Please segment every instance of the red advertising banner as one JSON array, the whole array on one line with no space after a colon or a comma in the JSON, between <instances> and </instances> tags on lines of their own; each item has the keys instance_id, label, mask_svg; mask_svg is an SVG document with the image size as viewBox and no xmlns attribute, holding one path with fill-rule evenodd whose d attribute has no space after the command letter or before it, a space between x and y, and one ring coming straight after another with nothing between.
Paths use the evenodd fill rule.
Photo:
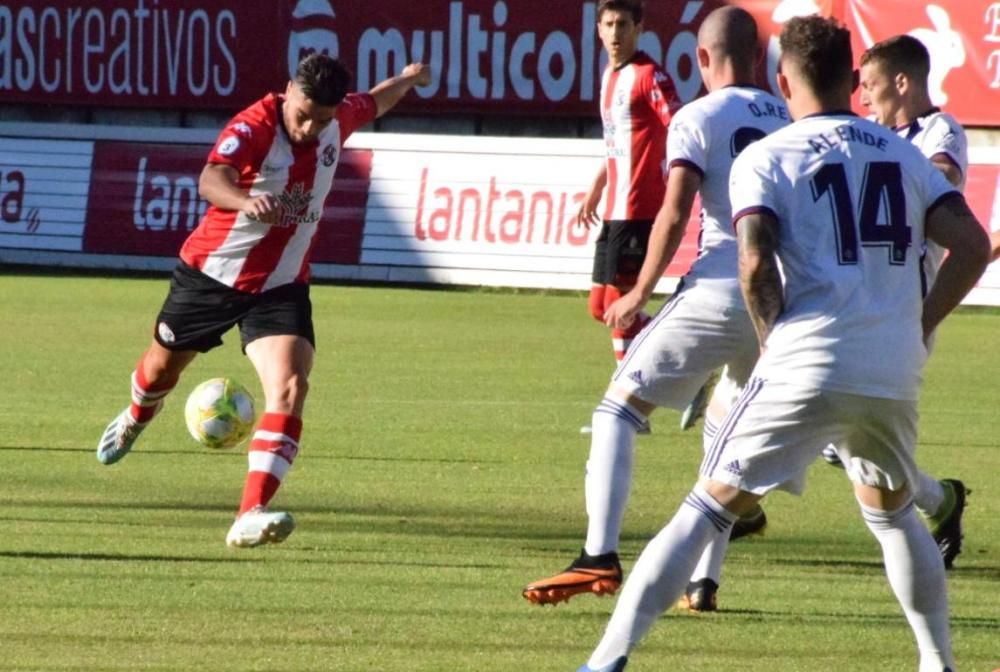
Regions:
<instances>
[{"instance_id":1,"label":"red advertising banner","mask_svg":"<svg viewBox=\"0 0 1000 672\"><path fill-rule=\"evenodd\" d=\"M94 145L90 195L83 238L83 251L88 253L176 257L185 238L198 223L208 205L198 195L198 179L210 147L196 145L165 144L96 141ZM312 253L312 261L342 264L358 264L371 165L371 150L345 150L338 165L335 180L324 211L324 225L320 227Z\"/></svg>"},{"instance_id":2,"label":"red advertising banner","mask_svg":"<svg viewBox=\"0 0 1000 672\"><path fill-rule=\"evenodd\" d=\"M0 5L0 92L6 101L103 106L238 110L270 90L282 88L300 57L317 50L341 58L355 73L355 89L366 90L413 60L431 63L434 79L405 100L402 107L415 111L539 114L561 116L596 116L596 99L605 58L596 31L596 1L552 0L541 5L531 0L428 0L418 3L396 0L363 3L350 0L264 0L252 3L220 3L203 0L23 0L15 5ZM935 59L934 81L948 97L947 106L965 124L1000 123L1000 106L992 104L1000 86L1000 3L981 0L926 5L920 0L729 0L748 9L758 20L767 57L761 75L761 83L772 82L777 62L777 34L789 17L817 12L842 18L856 34L858 53L874 40L909 31L927 44ZM700 76L694 66L695 34L706 15L727 0L688 0L673 2L647 2L641 48L666 68L685 103L702 92Z\"/></svg>"},{"instance_id":3,"label":"red advertising banner","mask_svg":"<svg viewBox=\"0 0 1000 672\"><path fill-rule=\"evenodd\" d=\"M593 114L605 59L596 31L596 1L550 0L541 6L532 0L428 0L418 3L396 0L367 3L345 0L271 0L249 3L219 3L206 0L23 0L13 5L0 5L0 93L6 101L102 106L237 110L269 91L282 88L300 57L317 50L341 58L355 73L357 90L366 90L412 61L430 62L434 80L403 102L404 110L582 116ZM931 85L935 103L944 106L966 125L1000 124L1000 1L982 0L928 4L922 0L728 0L748 9L758 20L767 57L760 79L773 85L781 26L792 16L815 13L837 16L853 30L857 55L875 41L908 32L922 41L932 53ZM694 65L695 34L705 16L727 0L689 0L674 2L647 2L641 48L666 68L685 103L702 92L701 79Z\"/></svg>"},{"instance_id":4,"label":"red advertising banner","mask_svg":"<svg viewBox=\"0 0 1000 672\"><path fill-rule=\"evenodd\" d=\"M886 2L882 0L842 0L844 21L852 31L856 57L874 43L899 34L909 34L921 41L931 54L931 70L928 80L932 103L949 111L965 125L1000 125L1000 3L993 0L973 0L928 2L905 0Z\"/></svg>"},{"instance_id":5,"label":"red advertising banner","mask_svg":"<svg viewBox=\"0 0 1000 672\"><path fill-rule=\"evenodd\" d=\"M279 2L230 3L182 0L158 4L157 0L22 0L12 5L0 5L0 88L5 102L37 102L122 107L238 108L260 97L264 91L283 81L281 64L287 24L287 9ZM280 43L277 52L261 47Z\"/></svg>"}]
</instances>

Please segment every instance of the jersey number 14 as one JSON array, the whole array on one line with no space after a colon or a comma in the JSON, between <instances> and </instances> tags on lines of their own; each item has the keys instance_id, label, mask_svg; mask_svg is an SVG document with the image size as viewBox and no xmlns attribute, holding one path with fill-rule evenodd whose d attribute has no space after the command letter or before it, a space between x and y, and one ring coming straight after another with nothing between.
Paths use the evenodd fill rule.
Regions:
<instances>
[{"instance_id":1,"label":"jersey number 14","mask_svg":"<svg viewBox=\"0 0 1000 672\"><path fill-rule=\"evenodd\" d=\"M828 194L832 215L836 228L839 263L845 265L857 265L859 257L859 243L865 247L887 247L890 265L905 265L906 252L911 244L911 230L906 221L906 210L900 165L896 162L876 162L866 164L859 207L855 210L844 163L825 164L810 181L814 201L818 201Z\"/></svg>"}]
</instances>

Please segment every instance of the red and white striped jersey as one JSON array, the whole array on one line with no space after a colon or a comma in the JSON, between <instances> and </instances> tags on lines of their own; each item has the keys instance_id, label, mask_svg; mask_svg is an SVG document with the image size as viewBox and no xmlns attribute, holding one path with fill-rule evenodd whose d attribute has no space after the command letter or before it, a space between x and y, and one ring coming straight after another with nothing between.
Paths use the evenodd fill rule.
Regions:
<instances>
[{"instance_id":1,"label":"red and white striped jersey","mask_svg":"<svg viewBox=\"0 0 1000 672\"><path fill-rule=\"evenodd\" d=\"M642 51L638 51L629 62L617 69L608 66L602 77L600 107L606 151L607 182L605 190L603 220L618 220L653 219L661 205L665 190L665 153L666 129L672 115L680 106L673 85L668 76L655 61Z\"/></svg>"},{"instance_id":2,"label":"red and white striped jersey","mask_svg":"<svg viewBox=\"0 0 1000 672\"><path fill-rule=\"evenodd\" d=\"M309 278L309 254L344 142L353 131L375 118L377 109L374 99L369 94L349 94L338 107L336 117L313 143L291 144L281 120L282 94L269 94L235 116L225 127L206 162L231 166L239 172L238 185L253 195L272 193L280 205L279 221L272 226L250 218L241 212L221 209L210 205L204 217L185 242L179 255L183 261L222 283L244 292L257 293L292 282L307 282Z\"/></svg>"}]
</instances>

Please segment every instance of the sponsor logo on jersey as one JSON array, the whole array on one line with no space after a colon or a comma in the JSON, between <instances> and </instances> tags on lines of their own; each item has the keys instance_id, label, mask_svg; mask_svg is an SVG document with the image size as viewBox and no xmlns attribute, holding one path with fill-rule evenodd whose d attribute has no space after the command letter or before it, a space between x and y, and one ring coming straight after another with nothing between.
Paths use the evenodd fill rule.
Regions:
<instances>
[{"instance_id":1,"label":"sponsor logo on jersey","mask_svg":"<svg viewBox=\"0 0 1000 672\"><path fill-rule=\"evenodd\" d=\"M245 122L238 122L231 127L231 128L235 133L241 136L250 138L252 135L252 128Z\"/></svg>"},{"instance_id":2,"label":"sponsor logo on jersey","mask_svg":"<svg viewBox=\"0 0 1000 672\"><path fill-rule=\"evenodd\" d=\"M287 227L295 225L312 223L318 221L320 213L318 211L306 212L312 200L312 193L304 188L303 183L296 183L291 190L287 190L279 194L277 198L281 212L281 216L276 226Z\"/></svg>"},{"instance_id":3,"label":"sponsor logo on jersey","mask_svg":"<svg viewBox=\"0 0 1000 672\"><path fill-rule=\"evenodd\" d=\"M223 140L220 144L217 151L220 155L229 156L236 152L240 145L240 141L238 137L234 136L230 136Z\"/></svg>"},{"instance_id":4,"label":"sponsor logo on jersey","mask_svg":"<svg viewBox=\"0 0 1000 672\"><path fill-rule=\"evenodd\" d=\"M629 373L627 377L636 383L642 385L644 382L642 373L640 370L636 370Z\"/></svg>"},{"instance_id":5,"label":"sponsor logo on jersey","mask_svg":"<svg viewBox=\"0 0 1000 672\"><path fill-rule=\"evenodd\" d=\"M173 332L165 322L160 322L157 327L158 334L164 343L173 343L176 339Z\"/></svg>"}]
</instances>

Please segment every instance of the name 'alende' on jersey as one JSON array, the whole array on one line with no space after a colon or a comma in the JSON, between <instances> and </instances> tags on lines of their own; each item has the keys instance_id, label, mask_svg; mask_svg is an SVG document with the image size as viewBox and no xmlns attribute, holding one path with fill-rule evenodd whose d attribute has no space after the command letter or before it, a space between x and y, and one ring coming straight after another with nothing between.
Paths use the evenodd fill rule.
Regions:
<instances>
[{"instance_id":1,"label":"name 'alende' on jersey","mask_svg":"<svg viewBox=\"0 0 1000 672\"><path fill-rule=\"evenodd\" d=\"M872 133L858 128L853 124L849 122L836 127L830 131L818 133L807 140L815 153L820 154L826 151L837 148L841 143L860 143L884 152L887 150L887 140L883 137L877 137Z\"/></svg>"}]
</instances>

